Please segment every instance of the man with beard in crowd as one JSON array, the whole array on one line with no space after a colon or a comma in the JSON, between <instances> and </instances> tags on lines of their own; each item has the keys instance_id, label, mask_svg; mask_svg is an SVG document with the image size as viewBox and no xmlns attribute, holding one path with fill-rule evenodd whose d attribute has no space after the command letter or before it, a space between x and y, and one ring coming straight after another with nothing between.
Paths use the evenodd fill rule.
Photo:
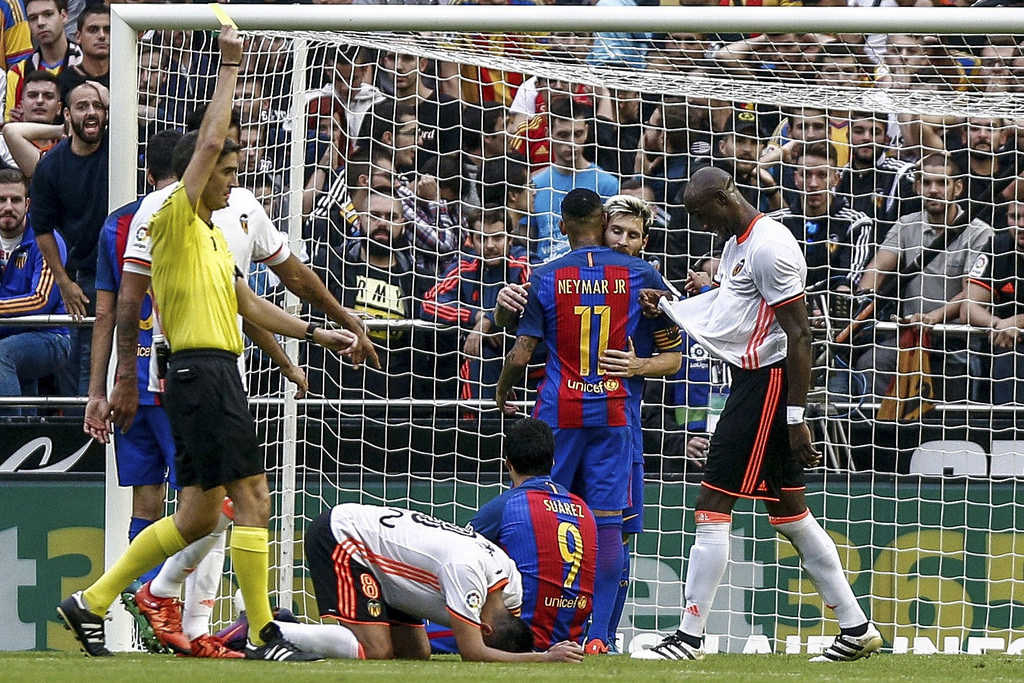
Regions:
<instances>
[{"instance_id":1,"label":"man with beard in crowd","mask_svg":"<svg viewBox=\"0 0 1024 683\"><path fill-rule=\"evenodd\" d=\"M969 219L979 218L990 225L1004 225L1006 218L1006 202L1010 197L1004 196L1004 191L1016 179L1017 167L1014 153L1000 153L1008 138L1008 131L1002 118L970 117L961 137L965 148L954 155L954 159L964 172L964 199Z\"/></svg>"},{"instance_id":2,"label":"man with beard in crowd","mask_svg":"<svg viewBox=\"0 0 1024 683\"><path fill-rule=\"evenodd\" d=\"M57 145L41 159L32 178L31 193L32 201L29 220L35 231L37 244L59 287L68 313L77 319L92 314L95 297L95 279L99 231L106 217L108 198L108 148L107 115L109 96L106 87L92 81L87 81L76 86L68 93L64 116L70 123L71 135ZM71 331L71 359L61 387L65 395L85 395L88 389L91 334L90 328L74 327ZM67 265L61 257L54 233L58 229L68 244Z\"/></svg>"}]
</instances>

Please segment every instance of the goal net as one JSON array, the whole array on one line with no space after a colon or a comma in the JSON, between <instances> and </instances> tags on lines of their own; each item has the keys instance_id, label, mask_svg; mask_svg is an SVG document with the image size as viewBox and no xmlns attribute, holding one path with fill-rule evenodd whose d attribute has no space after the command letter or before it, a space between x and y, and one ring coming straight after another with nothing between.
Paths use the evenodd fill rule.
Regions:
<instances>
[{"instance_id":1,"label":"goal net","mask_svg":"<svg viewBox=\"0 0 1024 683\"><path fill-rule=\"evenodd\" d=\"M245 51L235 102L240 118L240 185L254 192L291 245L342 303L366 318L383 367L356 369L331 354L294 344L285 348L307 373L312 391L299 401L263 353L248 348L250 397L265 447L273 494L274 598L313 619L317 612L302 553L302 530L319 514L342 500L410 506L461 524L504 487L500 420L493 404L495 381L514 336L496 329L490 316L498 286L528 277L529 268L569 248L558 228L560 198L573 186L644 198L655 213L643 254L680 290L690 273L714 275L721 246L686 215L681 196L691 173L708 164L728 170L746 199L793 230L807 256L814 367L808 415L824 466L808 471L808 502L836 542L856 594L895 652L1023 650L1024 544L1019 509L1024 443L1017 440L1024 372L1014 317L1022 314L1018 268L1024 257L1024 46L1021 34L922 35L879 24L877 32L586 32L244 31ZM648 380L642 418L646 467L644 531L633 543L633 583L619 630L626 650L678 626L703 444L727 395L728 367L689 344L677 376ZM812 652L838 629L789 546L752 501L740 501L733 517L731 562L708 625L720 651ZM215 33L152 29L138 36L139 193L146 139L163 128L182 127L212 92L218 63ZM323 318L288 293L270 269L258 264L249 275L256 292L312 319ZM528 411L544 366L537 363L516 394ZM229 573L216 618L232 620ZM896 324L901 319L923 320L927 327Z\"/></svg>"}]
</instances>

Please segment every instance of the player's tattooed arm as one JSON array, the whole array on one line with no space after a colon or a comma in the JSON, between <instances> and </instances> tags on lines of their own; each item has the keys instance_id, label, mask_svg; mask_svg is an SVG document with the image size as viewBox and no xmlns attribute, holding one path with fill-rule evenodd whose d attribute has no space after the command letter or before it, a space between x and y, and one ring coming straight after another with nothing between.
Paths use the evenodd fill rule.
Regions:
<instances>
[{"instance_id":1,"label":"player's tattooed arm","mask_svg":"<svg viewBox=\"0 0 1024 683\"><path fill-rule=\"evenodd\" d=\"M811 334L805 299L802 297L774 309L776 318L786 334L788 346L786 364L788 384L787 406L801 409L805 407L811 372ZM821 456L812 444L810 431L805 421L789 424L790 447L794 455L806 466L813 466L819 464Z\"/></svg>"},{"instance_id":2,"label":"player's tattooed arm","mask_svg":"<svg viewBox=\"0 0 1024 683\"><path fill-rule=\"evenodd\" d=\"M510 415L515 414L515 408L507 404L514 396L513 386L521 379L529 361L539 341L535 336L519 335L512 349L507 356L498 381L496 391L496 402L500 410L505 414Z\"/></svg>"}]
</instances>

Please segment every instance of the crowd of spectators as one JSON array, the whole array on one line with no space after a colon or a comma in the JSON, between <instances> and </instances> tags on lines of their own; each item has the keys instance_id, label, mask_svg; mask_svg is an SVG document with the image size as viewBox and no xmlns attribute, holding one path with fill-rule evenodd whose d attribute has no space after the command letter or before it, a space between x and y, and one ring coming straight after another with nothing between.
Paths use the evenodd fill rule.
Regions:
<instances>
[{"instance_id":1,"label":"crowd of spectators","mask_svg":"<svg viewBox=\"0 0 1024 683\"><path fill-rule=\"evenodd\" d=\"M924 326L961 322L992 329L991 335L931 337L946 400L1010 401L1024 372L1015 348L1024 302L1015 286L1024 249L1024 120L826 108L798 97L786 106L722 99L723 83L743 81L769 87L835 87L989 97L1024 95L1024 46L1015 37L813 34L717 35L677 32L468 37L492 51L537 57L537 64L569 66L539 74L505 72L421 57L383 43L375 49L332 42L310 42L302 122L292 119L292 46L283 36L248 36L235 98L240 152L239 183L255 193L275 226L286 232L297 215L302 254L340 302L369 319L383 368L355 368L314 350L302 351L314 394L343 399L489 399L510 338L493 324L494 299L502 284L527 282L532 266L569 250L558 219L561 200L573 188L590 188L605 198L626 193L649 201L654 215L645 254L677 286L693 271L715 275L719 245L688 218L680 197L692 172L709 164L728 170L746 199L785 224L805 247L815 324L835 330L872 303L881 322L893 315ZM39 270L26 286L51 288L14 314L93 312L97 234L107 212L107 115L110 49L109 11L104 5L53 0L0 0L21 23L6 29L7 85L0 162L30 183L27 224L37 246ZM209 97L217 69L211 33L152 30L139 36L139 134L143 143L161 129L198 127L196 107ZM821 362L854 369L878 400L892 393L901 335L861 326L847 350ZM66 341L45 351L67 359L46 361L54 376L50 394L83 395L88 381L88 327L49 330ZM588 65L641 72L636 90L571 82ZM659 73L704 77L718 86L698 95L653 94ZM695 378L696 356L668 386L652 381L659 403L685 403L688 392L670 388ZM0 393L35 392L37 362L15 372L21 383L0 377ZM305 130L302 192L292 192L293 136ZM283 292L272 273L256 266L251 279L258 292L273 298ZM21 251L1 228L0 266ZM39 332L0 327L0 374L6 370L3 337ZM0 316L8 305L33 293L3 290ZM6 175L0 178L0 229L5 220ZM653 5L645 0L599 0L598 5ZM724 2L682 4L801 4L801 2ZM267 374L255 352L250 362L257 374ZM277 385L251 382L254 392ZM138 192L150 190L140 173ZM688 417L678 428L700 426Z\"/></svg>"}]
</instances>

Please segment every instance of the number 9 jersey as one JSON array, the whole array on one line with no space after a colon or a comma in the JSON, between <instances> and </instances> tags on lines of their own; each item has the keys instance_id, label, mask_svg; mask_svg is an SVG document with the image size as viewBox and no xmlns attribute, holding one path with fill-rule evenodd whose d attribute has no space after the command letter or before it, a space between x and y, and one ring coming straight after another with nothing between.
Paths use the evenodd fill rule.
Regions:
<instances>
[{"instance_id":1,"label":"number 9 jersey","mask_svg":"<svg viewBox=\"0 0 1024 683\"><path fill-rule=\"evenodd\" d=\"M596 562L596 523L593 514L583 501L546 476L537 476L526 481L483 506L470 524L473 530L504 548L515 563L522 577L523 595L522 617L532 628L535 650L545 650L563 640L581 641L584 625L592 610Z\"/></svg>"}]
</instances>

